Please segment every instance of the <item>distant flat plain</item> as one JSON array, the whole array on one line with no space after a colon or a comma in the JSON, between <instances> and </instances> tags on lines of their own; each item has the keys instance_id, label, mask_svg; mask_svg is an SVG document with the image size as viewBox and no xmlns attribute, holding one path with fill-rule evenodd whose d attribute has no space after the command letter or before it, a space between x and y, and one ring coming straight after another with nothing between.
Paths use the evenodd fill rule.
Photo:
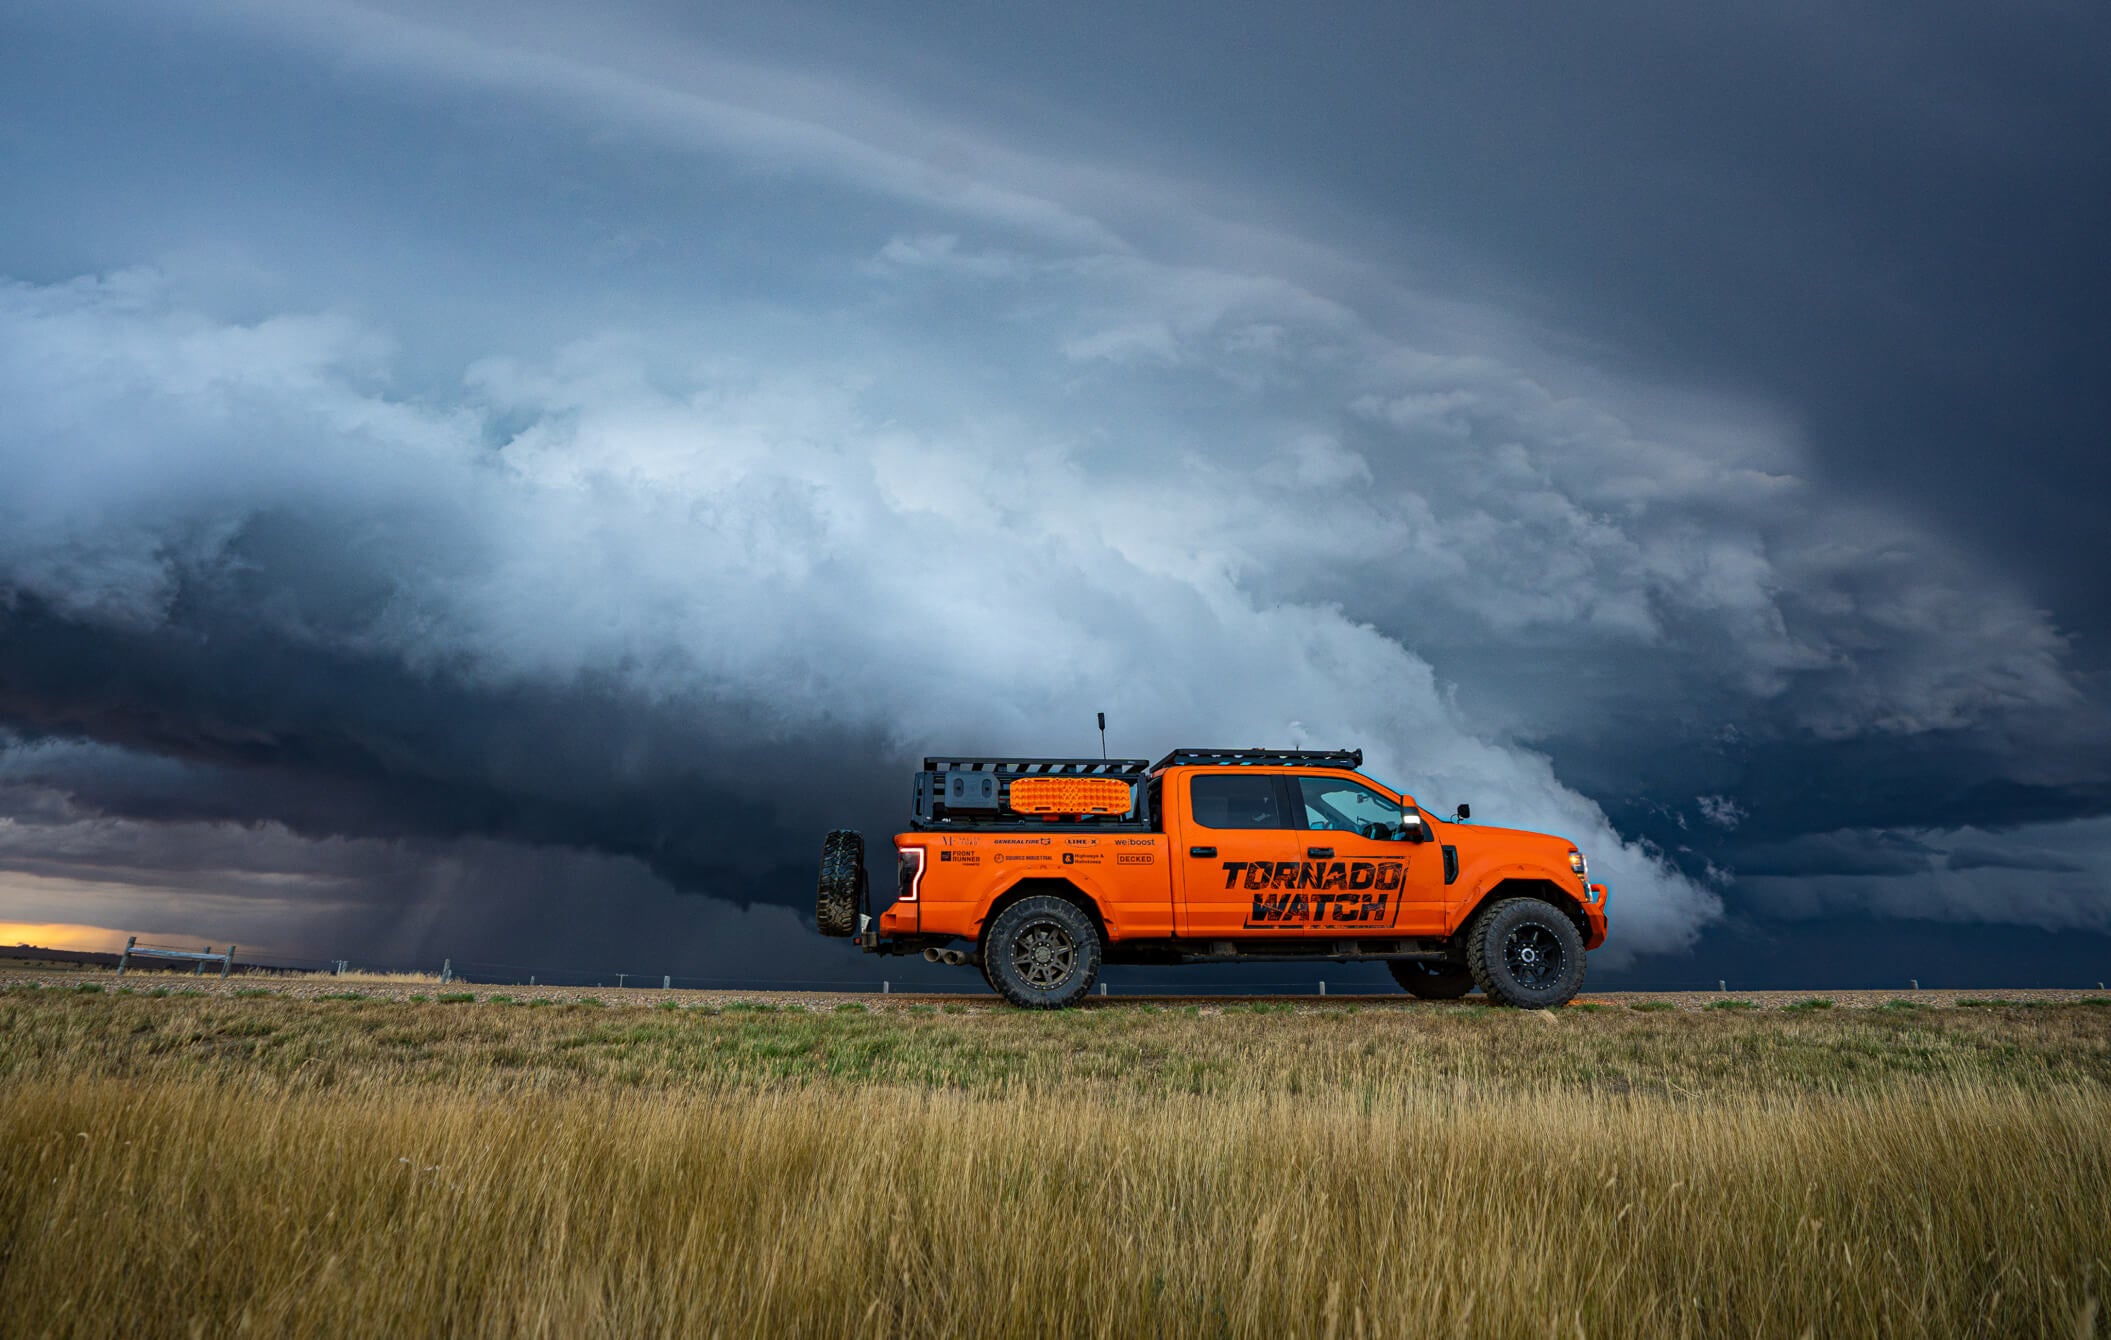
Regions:
<instances>
[{"instance_id":1,"label":"distant flat plain","mask_svg":"<svg viewBox=\"0 0 2111 1340\"><path fill-rule=\"evenodd\" d=\"M1055 1016L1009 1010L986 998L512 988L392 979L234 978L0 971L0 1325L9 1333L528 1334L1814 1335L2095 1334L2111 1265L2111 996L2048 992L1728 993L1600 996L1545 1014L1382 997L1105 1001Z\"/></svg>"}]
</instances>

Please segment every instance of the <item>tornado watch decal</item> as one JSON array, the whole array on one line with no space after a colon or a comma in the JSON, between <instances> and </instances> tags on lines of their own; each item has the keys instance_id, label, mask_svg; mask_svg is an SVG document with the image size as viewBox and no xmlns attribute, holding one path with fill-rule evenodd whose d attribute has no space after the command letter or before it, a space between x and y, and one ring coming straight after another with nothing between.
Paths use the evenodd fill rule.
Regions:
<instances>
[{"instance_id":1,"label":"tornado watch decal","mask_svg":"<svg viewBox=\"0 0 2111 1340\"><path fill-rule=\"evenodd\" d=\"M1396 907L1393 895L1402 885L1404 862L1324 861L1246 862L1222 861L1226 874L1225 888L1241 887L1256 891L1246 924L1249 928L1317 925L1387 926Z\"/></svg>"}]
</instances>

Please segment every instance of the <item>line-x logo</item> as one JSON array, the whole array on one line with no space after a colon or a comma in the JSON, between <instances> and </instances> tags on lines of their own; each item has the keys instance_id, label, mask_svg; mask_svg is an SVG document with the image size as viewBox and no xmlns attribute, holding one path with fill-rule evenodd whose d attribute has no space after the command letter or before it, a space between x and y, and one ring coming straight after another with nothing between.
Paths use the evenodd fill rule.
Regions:
<instances>
[{"instance_id":1,"label":"line-x logo","mask_svg":"<svg viewBox=\"0 0 2111 1340\"><path fill-rule=\"evenodd\" d=\"M1272 926L1302 924L1388 924L1390 893L1401 888L1404 862L1320 861L1294 862L1225 862L1227 890L1237 885L1256 891L1247 926Z\"/></svg>"}]
</instances>

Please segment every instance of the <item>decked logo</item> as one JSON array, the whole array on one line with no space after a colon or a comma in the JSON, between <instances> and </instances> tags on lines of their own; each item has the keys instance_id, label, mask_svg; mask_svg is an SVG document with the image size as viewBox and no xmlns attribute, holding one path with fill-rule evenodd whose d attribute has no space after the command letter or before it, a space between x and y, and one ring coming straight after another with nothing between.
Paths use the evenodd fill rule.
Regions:
<instances>
[{"instance_id":1,"label":"decked logo","mask_svg":"<svg viewBox=\"0 0 2111 1340\"><path fill-rule=\"evenodd\" d=\"M1256 891L1246 924L1250 927L1331 924L1356 925L1386 925L1393 909L1390 894L1402 887L1404 861L1337 861L1221 862L1226 872L1225 888L1241 887Z\"/></svg>"}]
</instances>

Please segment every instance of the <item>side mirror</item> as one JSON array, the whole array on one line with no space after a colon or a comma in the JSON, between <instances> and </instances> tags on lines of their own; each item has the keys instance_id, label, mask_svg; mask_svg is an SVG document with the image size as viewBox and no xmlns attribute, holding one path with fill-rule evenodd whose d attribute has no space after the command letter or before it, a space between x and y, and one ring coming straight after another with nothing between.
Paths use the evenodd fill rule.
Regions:
<instances>
[{"instance_id":1,"label":"side mirror","mask_svg":"<svg viewBox=\"0 0 2111 1340\"><path fill-rule=\"evenodd\" d=\"M1453 820L1460 822L1469 821L1471 817L1470 805L1462 801L1457 807Z\"/></svg>"}]
</instances>

